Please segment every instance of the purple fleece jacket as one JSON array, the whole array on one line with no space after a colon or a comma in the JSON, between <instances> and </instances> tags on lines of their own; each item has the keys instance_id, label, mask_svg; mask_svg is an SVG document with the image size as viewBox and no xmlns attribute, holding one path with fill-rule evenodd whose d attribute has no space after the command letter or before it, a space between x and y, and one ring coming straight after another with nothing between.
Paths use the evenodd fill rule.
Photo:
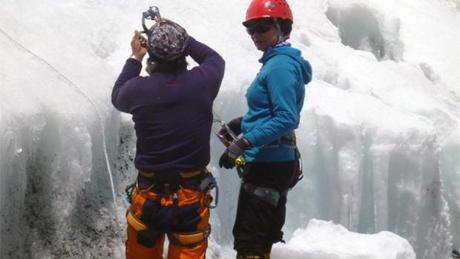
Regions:
<instances>
[{"instance_id":1,"label":"purple fleece jacket","mask_svg":"<svg viewBox=\"0 0 460 259\"><path fill-rule=\"evenodd\" d=\"M112 103L120 111L132 114L137 138L137 147L135 161L136 168L141 171L168 171L172 170L189 171L204 168L210 161L210 136L213 117L212 110L213 102L219 90L224 73L225 63L223 59L217 52L191 37L189 55L200 65L188 70L184 70L174 74L156 72L147 77L139 76L143 65L135 59L128 59L114 86L112 93Z\"/></svg>"}]
</instances>

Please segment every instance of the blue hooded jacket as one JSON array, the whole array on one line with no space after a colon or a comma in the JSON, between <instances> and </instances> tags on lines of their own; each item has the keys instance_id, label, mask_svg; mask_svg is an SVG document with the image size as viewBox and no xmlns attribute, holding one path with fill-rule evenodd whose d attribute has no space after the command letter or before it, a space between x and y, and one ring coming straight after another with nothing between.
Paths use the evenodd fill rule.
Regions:
<instances>
[{"instance_id":1,"label":"blue hooded jacket","mask_svg":"<svg viewBox=\"0 0 460 259\"><path fill-rule=\"evenodd\" d=\"M260 71L248 89L246 94L249 110L243 117L242 122L242 130L245 137L251 144L251 148L245 151L244 155L247 162L263 162L286 161L294 160L295 156L294 147L272 144L277 142L281 137L287 135L298 127L300 119L300 112L303 106L305 91L305 85L311 81L312 77L312 72L311 65L301 55L300 50L291 47L289 43L281 43L274 47L266 50L260 60L263 65Z\"/></svg>"}]
</instances>

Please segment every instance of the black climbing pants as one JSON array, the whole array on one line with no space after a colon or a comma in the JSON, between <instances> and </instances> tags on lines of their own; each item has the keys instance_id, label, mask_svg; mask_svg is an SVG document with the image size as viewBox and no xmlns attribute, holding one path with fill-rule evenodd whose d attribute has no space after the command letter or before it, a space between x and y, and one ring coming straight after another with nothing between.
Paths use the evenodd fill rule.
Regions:
<instances>
[{"instance_id":1,"label":"black climbing pants","mask_svg":"<svg viewBox=\"0 0 460 259\"><path fill-rule=\"evenodd\" d=\"M283 234L281 230L285 222L287 193L296 165L296 161L287 161L285 162L266 162L248 163L245 167L245 172L243 175L243 184L248 183L255 186L274 189L279 192L280 196L279 203L275 206L257 196L252 193L248 193L244 188L240 188L238 203L237 213L233 229L234 243L234 248L238 253L238 255L259 255L270 254L271 249L273 244L282 240Z\"/></svg>"}]
</instances>

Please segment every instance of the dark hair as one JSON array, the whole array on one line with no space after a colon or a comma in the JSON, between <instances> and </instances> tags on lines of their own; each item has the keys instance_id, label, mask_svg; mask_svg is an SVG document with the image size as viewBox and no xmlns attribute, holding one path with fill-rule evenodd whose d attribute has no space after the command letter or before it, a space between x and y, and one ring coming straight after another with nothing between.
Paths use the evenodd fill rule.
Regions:
<instances>
[{"instance_id":1,"label":"dark hair","mask_svg":"<svg viewBox=\"0 0 460 259\"><path fill-rule=\"evenodd\" d=\"M170 73L174 74L175 73L182 71L186 69L188 64L185 56L176 59L171 61L164 61L154 58L150 56L147 61L148 65L150 63L154 63L154 68L149 73L155 72Z\"/></svg>"},{"instance_id":2,"label":"dark hair","mask_svg":"<svg viewBox=\"0 0 460 259\"><path fill-rule=\"evenodd\" d=\"M280 27L280 29L283 37L284 36L289 36L292 30L292 24L293 24L291 20L287 19L278 19L277 21Z\"/></svg>"}]
</instances>

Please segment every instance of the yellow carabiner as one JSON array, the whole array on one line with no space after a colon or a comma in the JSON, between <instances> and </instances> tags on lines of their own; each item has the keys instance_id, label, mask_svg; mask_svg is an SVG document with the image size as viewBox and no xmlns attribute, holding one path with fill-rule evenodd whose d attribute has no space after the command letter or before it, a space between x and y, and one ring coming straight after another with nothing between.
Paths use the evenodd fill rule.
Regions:
<instances>
[{"instance_id":1,"label":"yellow carabiner","mask_svg":"<svg viewBox=\"0 0 460 259\"><path fill-rule=\"evenodd\" d=\"M243 156L241 155L239 156L235 159L235 165L238 166L244 166L246 162Z\"/></svg>"}]
</instances>

